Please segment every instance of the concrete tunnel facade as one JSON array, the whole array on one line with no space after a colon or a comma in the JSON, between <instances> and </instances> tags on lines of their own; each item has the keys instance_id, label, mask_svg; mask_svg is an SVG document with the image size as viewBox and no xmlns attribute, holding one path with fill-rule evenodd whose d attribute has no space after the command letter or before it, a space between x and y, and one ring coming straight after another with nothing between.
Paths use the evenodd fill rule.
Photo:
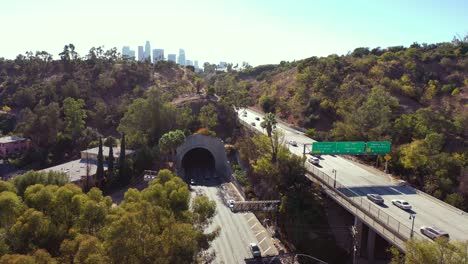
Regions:
<instances>
[{"instance_id":1,"label":"concrete tunnel facade","mask_svg":"<svg viewBox=\"0 0 468 264\"><path fill-rule=\"evenodd\" d=\"M230 179L230 167L228 163L223 141L220 139L198 134L189 136L183 144L176 149L176 173L185 180L185 167L190 167L196 165L193 163L199 163L200 166L213 166L217 175L226 179ZM211 159L214 164L209 164Z\"/></svg>"}]
</instances>

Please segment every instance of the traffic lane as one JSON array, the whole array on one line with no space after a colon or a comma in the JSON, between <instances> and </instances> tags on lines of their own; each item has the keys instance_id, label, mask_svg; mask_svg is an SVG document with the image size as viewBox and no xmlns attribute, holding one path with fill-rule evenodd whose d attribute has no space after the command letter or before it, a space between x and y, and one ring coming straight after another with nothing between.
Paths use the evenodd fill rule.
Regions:
<instances>
[{"instance_id":1,"label":"traffic lane","mask_svg":"<svg viewBox=\"0 0 468 264\"><path fill-rule=\"evenodd\" d=\"M385 200L386 207L375 205L374 206L410 229L411 223L408 218L410 213L416 213L415 226L419 229L420 226L436 226L450 233L452 238L457 240L462 240L466 239L464 234L468 234L468 227L463 225L454 225L454 223L462 223L466 221L466 215L461 215L456 212L445 207L438 203L430 202L425 199L420 197L413 188L405 186L386 185L372 185L373 183L368 181L368 186L358 186L355 181L346 183L346 174L342 173L337 175L337 181L347 186L347 190L341 190L350 197L360 197L367 200L366 195L370 193L380 194ZM410 203L413 207L412 211L406 211L394 206L390 201L394 199L402 199ZM360 180L358 184L363 184ZM353 192L349 195L348 192ZM435 221L439 224L434 224Z\"/></svg>"},{"instance_id":2,"label":"traffic lane","mask_svg":"<svg viewBox=\"0 0 468 264\"><path fill-rule=\"evenodd\" d=\"M356 166L349 161L336 157L336 160L332 161L333 164L322 163L322 171L330 175L333 167L341 166L341 170L346 171L347 175L340 176L340 174L337 174L337 181L347 186L360 186L365 185L370 186L378 184L378 185L383 186L388 185L388 192L392 192L398 187L392 184L389 179L385 179L384 177L380 177ZM423 208L434 208L434 210L438 210L444 212L441 216L435 216L433 212L428 212L428 217L430 221L439 223L440 224L439 228L449 229L445 220L443 216L448 214L458 219L462 222L460 223L467 222L466 216L459 217L456 212L442 205L436 206L440 203L431 200L431 198L426 198L416 193L412 194L399 194L397 198L401 199L412 200L414 199L413 203L416 204L422 203ZM395 218L399 221L403 223L405 218L401 213L401 212L389 206L389 215ZM466 235L468 232L463 228L457 228L457 230L462 232L460 236L463 239L467 239ZM300 151L292 149L293 153L298 154ZM349 169L350 164L354 165L354 169ZM412 196L415 198L405 198L402 196ZM286 133L286 138L288 141L288 133ZM426 222L424 219L420 222ZM368 193L360 193L364 195ZM456 230L455 233L460 234ZM301 135L294 135L297 137Z\"/></svg>"},{"instance_id":3,"label":"traffic lane","mask_svg":"<svg viewBox=\"0 0 468 264\"><path fill-rule=\"evenodd\" d=\"M224 204L217 193L216 187L210 187L200 186L196 189L201 189L208 198L216 202L217 209L217 213L213 219L212 228L219 226L221 227L220 235L212 242L212 248L215 250L217 263L243 263L245 258L249 257L250 253L248 248L248 244L245 243L251 239L245 237L246 233L239 231L239 225L242 224L240 219L232 214L232 213Z\"/></svg>"},{"instance_id":4,"label":"traffic lane","mask_svg":"<svg viewBox=\"0 0 468 264\"><path fill-rule=\"evenodd\" d=\"M346 186L348 190L342 192L346 193L350 191L354 194L348 196L360 196L365 200L367 194L372 193L380 194L384 198L387 208L380 206L374 205L380 210L389 215L394 219L400 222L407 227L411 228L411 221L409 221L409 214L413 212L416 214L415 225L419 229L420 226L436 226L450 233L452 238L456 240L465 240L468 232L468 226L462 225L457 225L453 224L466 222L466 215L461 215L456 212L445 207L438 203L433 202L418 195L414 189L406 186L384 185L376 185L371 181L366 181L367 186L361 186L355 181L347 181L346 173L337 174L337 181ZM394 199L402 199L410 203L413 207L412 211L406 211L394 206L390 201ZM359 184L363 184L363 181L359 181Z\"/></svg>"},{"instance_id":5,"label":"traffic lane","mask_svg":"<svg viewBox=\"0 0 468 264\"><path fill-rule=\"evenodd\" d=\"M390 207L394 208L392 214L395 214L401 217L401 219L409 219L409 212L401 209L391 204L392 199L403 199L412 205L412 210L415 214L415 229L419 230L420 226L435 226L449 233L451 239L458 240L467 240L468 226L460 223L467 223L467 215L458 213L445 207L438 203L428 202L424 199L422 199L417 195L406 195L403 197L396 195L386 195L384 199L388 198L388 202Z\"/></svg>"}]
</instances>

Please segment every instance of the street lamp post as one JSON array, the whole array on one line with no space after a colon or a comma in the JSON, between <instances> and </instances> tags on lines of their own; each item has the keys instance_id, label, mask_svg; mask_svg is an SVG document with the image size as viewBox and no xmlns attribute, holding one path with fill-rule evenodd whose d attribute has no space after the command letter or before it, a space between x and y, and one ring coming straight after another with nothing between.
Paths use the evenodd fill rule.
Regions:
<instances>
[{"instance_id":1,"label":"street lamp post","mask_svg":"<svg viewBox=\"0 0 468 264\"><path fill-rule=\"evenodd\" d=\"M333 168L332 173L334 173L334 188L336 188L336 182L337 170L334 169Z\"/></svg>"},{"instance_id":2,"label":"street lamp post","mask_svg":"<svg viewBox=\"0 0 468 264\"><path fill-rule=\"evenodd\" d=\"M414 233L413 229L414 231L414 224L415 218L415 214L410 214L409 217L410 220L412 220L412 226L410 236L410 238L413 238Z\"/></svg>"}]
</instances>

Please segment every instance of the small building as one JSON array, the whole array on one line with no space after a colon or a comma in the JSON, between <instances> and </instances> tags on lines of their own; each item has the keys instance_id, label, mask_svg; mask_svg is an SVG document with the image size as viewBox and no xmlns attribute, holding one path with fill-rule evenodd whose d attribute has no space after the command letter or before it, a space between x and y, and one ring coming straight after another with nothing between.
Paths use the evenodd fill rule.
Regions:
<instances>
[{"instance_id":1,"label":"small building","mask_svg":"<svg viewBox=\"0 0 468 264\"><path fill-rule=\"evenodd\" d=\"M41 170L45 172L51 171L62 172L68 175L70 182L75 184L83 188L88 184L88 186L94 186L94 177L92 177L96 174L97 168L97 161L89 160L79 159L75 160L55 166ZM108 170L107 164L103 163L104 171Z\"/></svg>"},{"instance_id":2,"label":"small building","mask_svg":"<svg viewBox=\"0 0 468 264\"><path fill-rule=\"evenodd\" d=\"M95 147L95 148L85 150L80 152L80 155L81 159L87 159L95 161L97 161L97 158L99 147ZM119 159L120 155L120 147L113 147L113 151L114 163L117 163ZM107 162L109 159L109 147L103 146L103 152L104 162ZM135 151L127 149L125 150L126 154L126 157L130 157L134 155Z\"/></svg>"},{"instance_id":3,"label":"small building","mask_svg":"<svg viewBox=\"0 0 468 264\"><path fill-rule=\"evenodd\" d=\"M86 186L95 186L94 180L97 169L97 161L98 147L94 148L85 150L80 152L81 159L74 160L66 163L61 164L41 170L46 172L49 171L63 172L67 174L69 178L70 182L74 183L83 188ZM108 168L107 162L108 160L109 148L103 146L103 152L104 162L103 167L106 172ZM114 161L114 167L117 166L120 154L120 147L113 147ZM126 150L126 158L134 155L135 151L131 150Z\"/></svg>"},{"instance_id":4,"label":"small building","mask_svg":"<svg viewBox=\"0 0 468 264\"><path fill-rule=\"evenodd\" d=\"M9 157L15 154L20 154L29 149L30 145L30 140L28 139L15 136L6 136L0 138L0 158L4 159Z\"/></svg>"}]
</instances>

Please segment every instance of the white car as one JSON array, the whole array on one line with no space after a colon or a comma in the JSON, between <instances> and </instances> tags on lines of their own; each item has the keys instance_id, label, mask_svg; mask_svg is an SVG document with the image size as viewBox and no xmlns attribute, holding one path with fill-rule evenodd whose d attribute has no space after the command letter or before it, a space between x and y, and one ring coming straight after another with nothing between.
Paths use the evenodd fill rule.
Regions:
<instances>
[{"instance_id":1,"label":"white car","mask_svg":"<svg viewBox=\"0 0 468 264\"><path fill-rule=\"evenodd\" d=\"M319 165L320 161L320 159L316 157L310 157L309 159L308 157L308 162L314 165Z\"/></svg>"},{"instance_id":2,"label":"white car","mask_svg":"<svg viewBox=\"0 0 468 264\"><path fill-rule=\"evenodd\" d=\"M394 199L393 201L392 199L392 204L393 204L398 207L404 210L408 210L412 208L412 206L407 202L403 200L399 199Z\"/></svg>"},{"instance_id":3,"label":"white car","mask_svg":"<svg viewBox=\"0 0 468 264\"><path fill-rule=\"evenodd\" d=\"M234 202L236 201L232 200L228 200L228 204L229 208L233 208L234 206Z\"/></svg>"},{"instance_id":4,"label":"white car","mask_svg":"<svg viewBox=\"0 0 468 264\"><path fill-rule=\"evenodd\" d=\"M432 227L423 226L422 225L420 229L421 233L434 240L441 237L445 237L445 238L449 239L449 234L446 232L436 227Z\"/></svg>"},{"instance_id":5,"label":"white car","mask_svg":"<svg viewBox=\"0 0 468 264\"><path fill-rule=\"evenodd\" d=\"M296 141L292 140L291 140L287 143L289 144L296 147L298 146Z\"/></svg>"},{"instance_id":6,"label":"white car","mask_svg":"<svg viewBox=\"0 0 468 264\"><path fill-rule=\"evenodd\" d=\"M252 127L253 126L256 126L256 123L255 122L251 122Z\"/></svg>"}]
</instances>

